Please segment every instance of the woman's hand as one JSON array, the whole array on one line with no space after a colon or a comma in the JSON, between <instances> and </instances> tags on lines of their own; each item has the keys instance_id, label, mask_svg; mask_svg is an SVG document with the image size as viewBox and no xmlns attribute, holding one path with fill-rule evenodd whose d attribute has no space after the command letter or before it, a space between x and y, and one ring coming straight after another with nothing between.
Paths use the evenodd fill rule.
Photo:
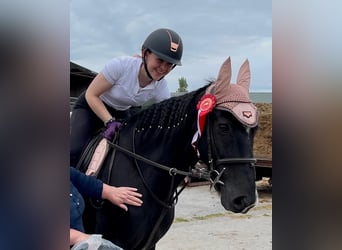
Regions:
<instances>
[{"instance_id":1,"label":"woman's hand","mask_svg":"<svg viewBox=\"0 0 342 250\"><path fill-rule=\"evenodd\" d=\"M103 186L102 198L108 200L126 211L128 211L128 207L125 205L141 206L143 202L140 198L142 197L142 194L138 193L136 188L130 187L116 187L108 185L104 183Z\"/></svg>"},{"instance_id":2,"label":"woman's hand","mask_svg":"<svg viewBox=\"0 0 342 250\"><path fill-rule=\"evenodd\" d=\"M87 240L87 239L91 236L87 234L82 232L75 229L70 228L70 246L74 245L80 242Z\"/></svg>"}]
</instances>

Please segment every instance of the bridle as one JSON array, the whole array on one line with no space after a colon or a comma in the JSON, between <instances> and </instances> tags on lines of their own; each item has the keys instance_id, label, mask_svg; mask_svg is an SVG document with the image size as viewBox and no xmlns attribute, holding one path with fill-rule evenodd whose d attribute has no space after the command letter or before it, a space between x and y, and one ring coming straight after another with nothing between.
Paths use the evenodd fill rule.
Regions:
<instances>
[{"instance_id":1,"label":"bridle","mask_svg":"<svg viewBox=\"0 0 342 250\"><path fill-rule=\"evenodd\" d=\"M213 144L210 142L214 141L213 135L212 134L212 130L210 127L210 121L208 120L206 125L207 131L207 136L208 154L209 180L211 184L210 188L217 186L215 185L217 184L224 185L224 182L220 180L221 176L222 176L226 169L226 167L222 168L222 169L219 173L214 167L215 164L216 168L220 165L225 164L232 165L244 163L248 164L249 162L249 167L255 168L255 164L257 160L256 158L228 158L214 159L213 154L213 148L212 150ZM212 175L216 176L214 179Z\"/></svg>"},{"instance_id":2,"label":"bridle","mask_svg":"<svg viewBox=\"0 0 342 250\"><path fill-rule=\"evenodd\" d=\"M213 187L217 184L225 185L223 184L225 183L221 181L220 178L226 169L227 168L223 168L219 173L214 167L214 165L231 164L231 165L243 163L249 163L249 167L254 167L256 162L256 158L229 158L215 159L214 161L212 150L212 144L213 138L209 124L207 124L207 130L208 156L209 170L205 169L195 169L190 167L189 171L183 171L176 168L166 166L153 161L135 153L134 138L134 133L133 136L133 152L115 143L108 141L109 145L115 149L130 156L134 159L139 172L142 179L144 179L142 175L137 161L141 161L155 167L168 172L171 177L173 177L177 175L181 175L186 177L203 179L209 181ZM169 205L161 201L157 197L156 201L163 206L169 208L173 207L175 205ZM215 175L217 176L215 178L211 177Z\"/></svg>"}]
</instances>

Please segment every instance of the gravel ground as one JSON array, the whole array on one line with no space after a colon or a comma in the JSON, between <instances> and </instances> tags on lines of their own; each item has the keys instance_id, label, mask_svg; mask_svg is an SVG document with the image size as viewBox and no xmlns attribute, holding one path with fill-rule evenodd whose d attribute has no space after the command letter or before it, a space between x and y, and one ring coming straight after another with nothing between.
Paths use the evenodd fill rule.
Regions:
<instances>
[{"instance_id":1,"label":"gravel ground","mask_svg":"<svg viewBox=\"0 0 342 250\"><path fill-rule=\"evenodd\" d=\"M167 234L158 242L156 249L161 250L231 250L267 250L272 249L272 190L266 179L257 182L259 197L259 203L246 214L236 214L226 211L220 203L220 199L215 191L210 191L208 185L186 188L180 196L176 209L176 213L175 220Z\"/></svg>"}]
</instances>

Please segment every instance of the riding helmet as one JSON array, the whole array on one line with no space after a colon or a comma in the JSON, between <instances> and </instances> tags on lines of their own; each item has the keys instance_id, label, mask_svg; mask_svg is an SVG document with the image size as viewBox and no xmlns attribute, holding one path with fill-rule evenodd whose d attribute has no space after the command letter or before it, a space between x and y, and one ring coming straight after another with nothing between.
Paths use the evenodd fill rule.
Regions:
<instances>
[{"instance_id":1,"label":"riding helmet","mask_svg":"<svg viewBox=\"0 0 342 250\"><path fill-rule=\"evenodd\" d=\"M176 32L170 29L165 28L161 28L154 31L147 37L143 44L142 49L147 49L163 60L176 65L181 65L181 59L183 50L183 46L181 38Z\"/></svg>"}]
</instances>

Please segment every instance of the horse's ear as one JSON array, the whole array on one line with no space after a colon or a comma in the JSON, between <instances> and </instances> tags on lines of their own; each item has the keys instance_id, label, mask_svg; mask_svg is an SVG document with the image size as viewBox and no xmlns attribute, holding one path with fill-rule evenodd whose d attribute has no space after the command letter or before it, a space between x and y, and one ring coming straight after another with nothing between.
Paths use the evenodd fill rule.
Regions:
<instances>
[{"instance_id":1,"label":"horse's ear","mask_svg":"<svg viewBox=\"0 0 342 250\"><path fill-rule=\"evenodd\" d=\"M219 73L216 82L217 84L215 85L221 85L225 86L225 84L230 84L231 80L231 60L229 56L224 63L222 65L219 71Z\"/></svg>"},{"instance_id":2,"label":"horse's ear","mask_svg":"<svg viewBox=\"0 0 342 250\"><path fill-rule=\"evenodd\" d=\"M247 58L240 68L237 78L237 82L236 83L244 88L248 92L249 92L250 80L251 76L250 72L250 68L248 59Z\"/></svg>"}]
</instances>

